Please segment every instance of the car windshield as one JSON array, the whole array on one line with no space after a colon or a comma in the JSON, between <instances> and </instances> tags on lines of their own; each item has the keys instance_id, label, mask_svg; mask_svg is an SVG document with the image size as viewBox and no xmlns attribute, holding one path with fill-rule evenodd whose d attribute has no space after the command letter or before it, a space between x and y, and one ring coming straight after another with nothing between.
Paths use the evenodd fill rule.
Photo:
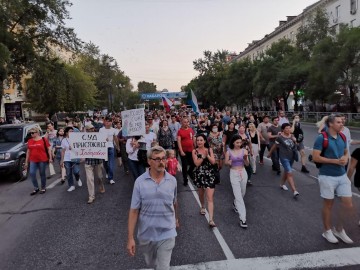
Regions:
<instances>
[{"instance_id":1,"label":"car windshield","mask_svg":"<svg viewBox=\"0 0 360 270\"><path fill-rule=\"evenodd\" d=\"M17 142L22 142L22 135L23 133L22 128L0 128L0 143Z\"/></svg>"}]
</instances>

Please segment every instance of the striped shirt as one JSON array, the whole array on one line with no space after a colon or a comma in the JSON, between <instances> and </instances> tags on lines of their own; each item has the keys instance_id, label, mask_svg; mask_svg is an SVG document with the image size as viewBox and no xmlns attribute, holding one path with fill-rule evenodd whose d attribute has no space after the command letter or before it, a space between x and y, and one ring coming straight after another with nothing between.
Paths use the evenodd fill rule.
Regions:
<instances>
[{"instance_id":1,"label":"striped shirt","mask_svg":"<svg viewBox=\"0 0 360 270\"><path fill-rule=\"evenodd\" d=\"M140 241L160 241L177 236L174 204L177 199L177 183L175 177L166 172L165 173L164 177L158 185L151 177L148 170L136 179L134 186L131 203L131 209L139 209L138 228L138 232L137 236Z\"/></svg>"}]
</instances>

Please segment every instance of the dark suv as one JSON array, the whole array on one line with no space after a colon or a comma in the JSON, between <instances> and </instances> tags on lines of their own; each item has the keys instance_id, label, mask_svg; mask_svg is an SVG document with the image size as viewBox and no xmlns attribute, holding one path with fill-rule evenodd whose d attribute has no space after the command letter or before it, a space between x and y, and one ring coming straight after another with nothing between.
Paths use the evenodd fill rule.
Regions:
<instances>
[{"instance_id":1,"label":"dark suv","mask_svg":"<svg viewBox=\"0 0 360 270\"><path fill-rule=\"evenodd\" d=\"M8 174L10 173L15 174L16 180L22 180L27 178L28 171L24 169L27 147L28 132L31 128L36 127L40 129L39 123L25 123L23 124L9 124L0 126L0 175Z\"/></svg>"}]
</instances>

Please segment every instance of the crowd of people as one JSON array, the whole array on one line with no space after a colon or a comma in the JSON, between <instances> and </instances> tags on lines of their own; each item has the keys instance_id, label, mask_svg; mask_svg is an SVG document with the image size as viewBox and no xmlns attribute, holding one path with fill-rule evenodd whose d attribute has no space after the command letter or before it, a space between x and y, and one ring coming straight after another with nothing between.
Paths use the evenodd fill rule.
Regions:
<instances>
[{"instance_id":1,"label":"crowd of people","mask_svg":"<svg viewBox=\"0 0 360 270\"><path fill-rule=\"evenodd\" d=\"M203 110L198 116L186 109L170 112L160 111L146 111L145 134L128 138L123 135L120 114L113 114L103 117L96 114L81 121L66 120L66 126L55 129L53 122L48 122L46 135L42 139L37 130L32 130L26 160L30 165L30 174L34 189L30 194L44 193L46 189L45 163L57 161L60 165L61 184L68 183L68 192L75 190L75 184L82 186L79 167L81 161L70 157L71 146L68 133L81 131L104 133L107 139L108 158L106 162L100 159L85 159L85 173L89 196L88 203L93 203L95 199L95 179L97 179L100 194L105 192L104 181L112 185L118 180L114 173L116 164L123 167L124 174L131 174L135 182L129 218L129 229L128 250L131 256L135 254L134 230L138 222L138 240L149 266L170 264L171 249L175 244L176 228L178 221L176 207L177 182L182 181L183 186L188 186L190 179L197 188L200 204L199 215L208 215L210 228L216 228L214 213L214 200L215 188L221 181L220 172L225 165L230 168L229 176L234 198L233 209L239 216L239 226L244 229L248 227L244 198L247 187L252 185L251 178L257 173L258 167L264 165L265 149L269 150L266 157L271 158L272 168L280 176L279 187L286 192L290 187L294 200L299 197L300 193L296 186L292 166L295 161L301 162L301 172L305 174L309 173L304 147L304 134L298 113L288 119L283 111L279 111L277 116L260 115L248 113L242 116L227 111ZM319 135L315 141L311 157L319 168L319 178L320 194L324 201L322 212L324 228L323 237L331 243L338 243L338 238L347 243L353 242L346 234L342 224L344 216L353 209L351 185L350 180L355 172L354 183L360 191L360 162L360 149L355 150L350 157L349 146L360 142L352 139L349 129L345 125L345 117L341 115L330 115L318 123ZM341 198L343 213L335 228L331 226L331 213L335 195ZM36 169L40 170L41 188L39 188L36 178ZM163 191L160 196L157 189L161 187ZM162 207L160 202L166 202Z\"/></svg>"}]
</instances>

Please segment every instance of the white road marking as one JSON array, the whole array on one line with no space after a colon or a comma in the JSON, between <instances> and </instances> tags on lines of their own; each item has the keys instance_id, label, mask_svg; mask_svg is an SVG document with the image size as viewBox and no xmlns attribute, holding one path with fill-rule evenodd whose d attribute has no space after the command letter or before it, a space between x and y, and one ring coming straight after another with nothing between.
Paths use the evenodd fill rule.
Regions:
<instances>
[{"instance_id":1,"label":"white road marking","mask_svg":"<svg viewBox=\"0 0 360 270\"><path fill-rule=\"evenodd\" d=\"M350 248L330 250L309 253L289 255L284 256L264 257L238 259L218 261L208 262L191 265L175 266L171 267L171 270L227 270L264 270L281 269L285 270L292 269L309 268L313 269L318 268L332 267L330 268L358 265L360 264L360 247Z\"/></svg>"},{"instance_id":2,"label":"white road marking","mask_svg":"<svg viewBox=\"0 0 360 270\"><path fill-rule=\"evenodd\" d=\"M222 249L224 253L227 260L231 260L235 259L235 257L232 252L225 240L221 234L217 227L216 227L212 229L212 230ZM200 208L201 206L201 204L197 193L194 187L191 182L192 181L188 181L189 187L190 187L195 198L199 206ZM205 216L207 220L208 223L209 221L209 215L206 209L206 214ZM222 269L220 268L219 268L217 269Z\"/></svg>"},{"instance_id":3,"label":"white road marking","mask_svg":"<svg viewBox=\"0 0 360 270\"><path fill-rule=\"evenodd\" d=\"M47 189L51 189L55 187L61 180L61 178L60 178L56 180L52 183L45 188Z\"/></svg>"}]
</instances>

